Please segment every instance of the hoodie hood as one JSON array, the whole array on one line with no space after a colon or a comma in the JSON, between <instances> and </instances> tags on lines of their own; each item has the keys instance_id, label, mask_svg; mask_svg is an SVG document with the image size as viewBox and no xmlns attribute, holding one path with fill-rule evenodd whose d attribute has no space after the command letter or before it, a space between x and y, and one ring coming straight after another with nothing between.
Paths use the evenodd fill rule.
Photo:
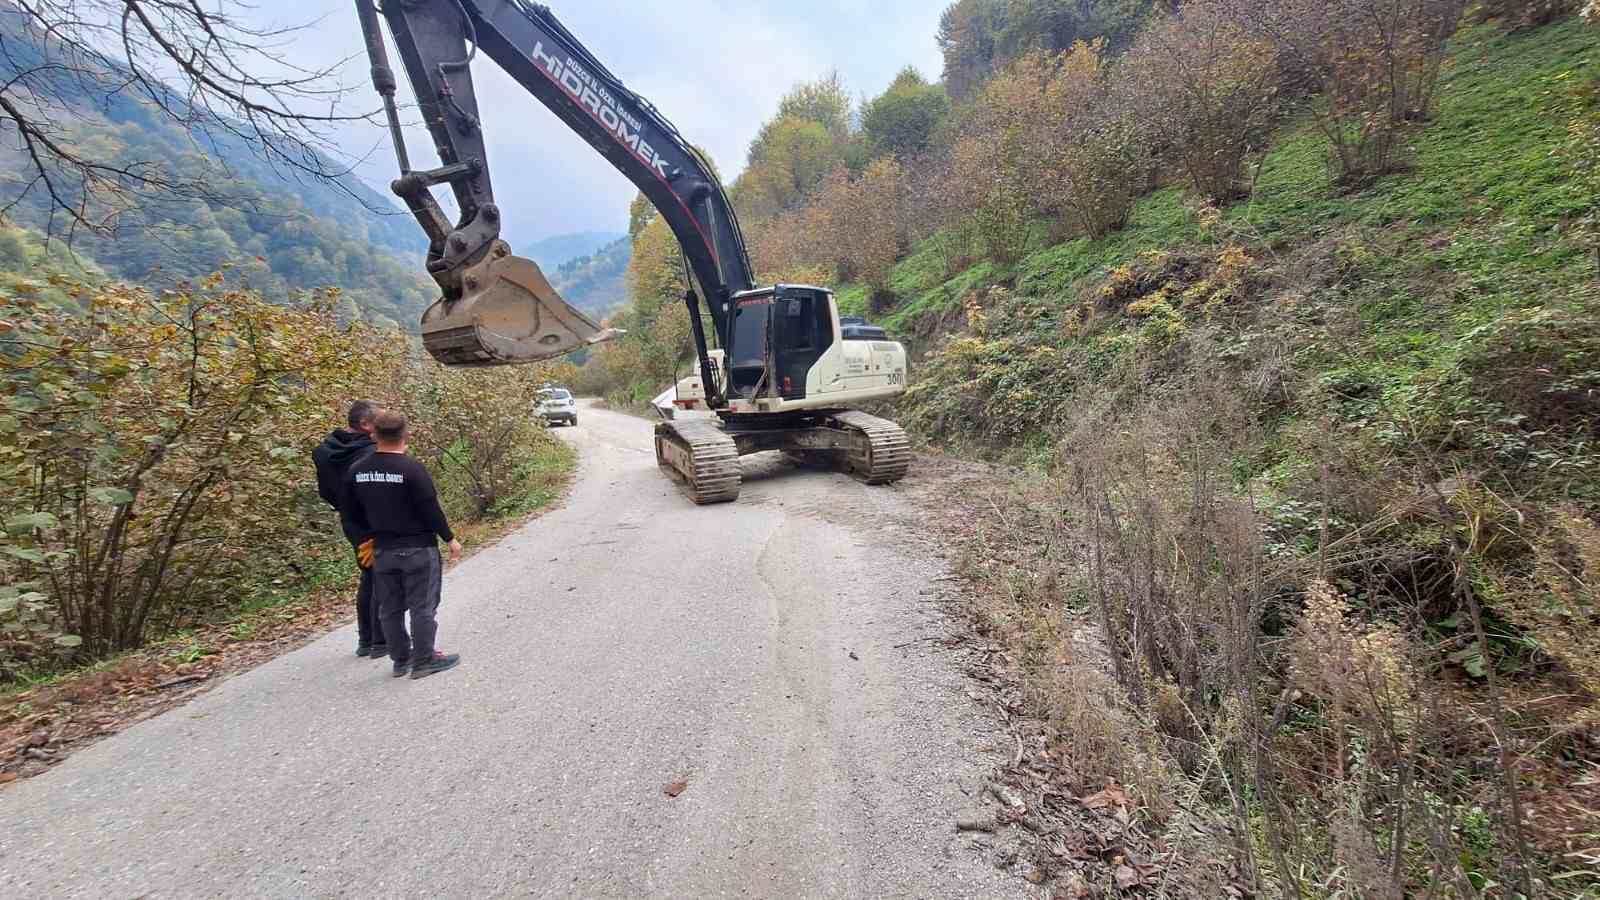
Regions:
<instances>
[{"instance_id":1,"label":"hoodie hood","mask_svg":"<svg viewBox=\"0 0 1600 900\"><path fill-rule=\"evenodd\" d=\"M331 507L339 510L344 480L348 468L375 449L375 442L362 432L341 428L332 432L312 453L316 472L318 495Z\"/></svg>"},{"instance_id":2,"label":"hoodie hood","mask_svg":"<svg viewBox=\"0 0 1600 900\"><path fill-rule=\"evenodd\" d=\"M374 440L364 433L341 428L330 433L314 452L314 457L319 463L332 467L342 473L354 462L375 446Z\"/></svg>"}]
</instances>

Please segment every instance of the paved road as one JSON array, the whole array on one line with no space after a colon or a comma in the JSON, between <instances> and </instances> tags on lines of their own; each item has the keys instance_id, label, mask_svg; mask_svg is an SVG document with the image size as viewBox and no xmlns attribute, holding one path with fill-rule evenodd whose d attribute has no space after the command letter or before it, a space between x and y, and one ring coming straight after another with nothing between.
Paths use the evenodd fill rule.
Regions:
<instances>
[{"instance_id":1,"label":"paved road","mask_svg":"<svg viewBox=\"0 0 1600 900\"><path fill-rule=\"evenodd\" d=\"M95 745L41 776L0 791L0 897L378 896L713 897L1000 897L1021 894L1024 882L999 872L951 826L986 770L993 726L976 715L951 657L925 638L949 627L925 593L937 567L909 550L891 524L907 512L895 492L754 457L745 460L746 488L738 504L694 508L654 469L648 422L591 408L563 436L581 449L581 474L567 503L446 575L440 645L465 656L461 668L423 681L391 680L385 664L356 659L352 626L225 683L197 700ZM690 786L674 800L662 788L681 778Z\"/></svg>"}]
</instances>

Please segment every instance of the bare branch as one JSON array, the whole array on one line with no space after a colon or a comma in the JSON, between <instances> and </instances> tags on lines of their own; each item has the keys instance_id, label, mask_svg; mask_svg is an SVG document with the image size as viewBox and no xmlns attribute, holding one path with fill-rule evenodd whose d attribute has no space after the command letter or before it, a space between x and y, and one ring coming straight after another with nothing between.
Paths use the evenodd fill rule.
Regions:
<instances>
[{"instance_id":1,"label":"bare branch","mask_svg":"<svg viewBox=\"0 0 1600 900\"><path fill-rule=\"evenodd\" d=\"M332 135L338 125L371 119L372 112L345 113L340 110L346 91L334 76L343 58L326 67L309 67L290 59L294 37L306 27L251 27L240 13L250 7L235 0L11 0L0 8L0 134L12 138L18 172L0 183L0 218L10 215L24 202L47 205L48 237L69 237L79 228L102 234L113 232L125 214L157 204L204 203L255 208L261 192L227 168L229 154L244 147L279 177L328 183L366 205L346 180L353 167L340 161ZM194 157L132 159L120 148L88 140L79 124L87 113L124 111L132 101L176 127L195 149Z\"/></svg>"}]
</instances>

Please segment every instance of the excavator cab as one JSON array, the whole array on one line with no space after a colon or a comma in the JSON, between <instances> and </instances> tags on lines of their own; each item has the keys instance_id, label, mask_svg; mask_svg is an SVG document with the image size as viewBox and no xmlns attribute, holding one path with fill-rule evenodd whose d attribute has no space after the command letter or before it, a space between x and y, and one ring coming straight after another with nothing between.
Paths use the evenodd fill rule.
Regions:
<instances>
[{"instance_id":1,"label":"excavator cab","mask_svg":"<svg viewBox=\"0 0 1600 900\"><path fill-rule=\"evenodd\" d=\"M532 260L511 254L508 245L497 240L482 261L467 268L461 278L462 292L457 299L440 298L423 313L421 329L424 344L429 353L443 364L455 366L485 366L534 362L550 359L615 337L620 331L601 327L563 299Z\"/></svg>"},{"instance_id":2,"label":"excavator cab","mask_svg":"<svg viewBox=\"0 0 1600 900\"><path fill-rule=\"evenodd\" d=\"M790 401L805 398L807 375L834 341L832 293L825 289L803 285L778 285L735 294L731 339L730 396L749 400L759 395L777 396Z\"/></svg>"}]
</instances>

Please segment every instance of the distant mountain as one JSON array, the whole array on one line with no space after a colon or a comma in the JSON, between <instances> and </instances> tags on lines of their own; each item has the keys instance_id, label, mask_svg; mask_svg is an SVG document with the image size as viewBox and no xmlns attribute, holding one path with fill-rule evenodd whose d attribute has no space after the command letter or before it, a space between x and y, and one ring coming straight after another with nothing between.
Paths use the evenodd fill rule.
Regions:
<instances>
[{"instance_id":1,"label":"distant mountain","mask_svg":"<svg viewBox=\"0 0 1600 900\"><path fill-rule=\"evenodd\" d=\"M547 273L570 261L595 254L624 235L618 232L599 232L591 231L556 235L527 245L513 245L517 253L532 259Z\"/></svg>"},{"instance_id":2,"label":"distant mountain","mask_svg":"<svg viewBox=\"0 0 1600 900\"><path fill-rule=\"evenodd\" d=\"M243 141L214 128L210 134L186 130L149 103L124 91L107 94L65 73L49 84L49 93L71 108L71 118L63 122L65 137L78 147L90 147L97 160L126 165L160 161L188 179L203 179L214 196L207 201L155 196L120 216L115 234L76 232L72 249L111 277L156 286L234 265L247 282L271 296L309 288L338 287L344 290L346 313L412 324L438 291L422 270L426 243L414 220L390 198L350 175L327 181L271 165ZM43 189L23 190L32 180L29 160L12 140L0 147L0 205L10 204L6 222L40 235L61 222ZM0 0L0 69L45 72L64 51L44 40L10 4ZM99 60L109 78L119 77L114 64ZM57 183L76 184L69 176Z\"/></svg>"},{"instance_id":3,"label":"distant mountain","mask_svg":"<svg viewBox=\"0 0 1600 900\"><path fill-rule=\"evenodd\" d=\"M621 235L592 254L572 259L558 266L550 276L551 283L567 301L595 317L603 317L626 301L625 273L631 256L632 243L628 235Z\"/></svg>"}]
</instances>

